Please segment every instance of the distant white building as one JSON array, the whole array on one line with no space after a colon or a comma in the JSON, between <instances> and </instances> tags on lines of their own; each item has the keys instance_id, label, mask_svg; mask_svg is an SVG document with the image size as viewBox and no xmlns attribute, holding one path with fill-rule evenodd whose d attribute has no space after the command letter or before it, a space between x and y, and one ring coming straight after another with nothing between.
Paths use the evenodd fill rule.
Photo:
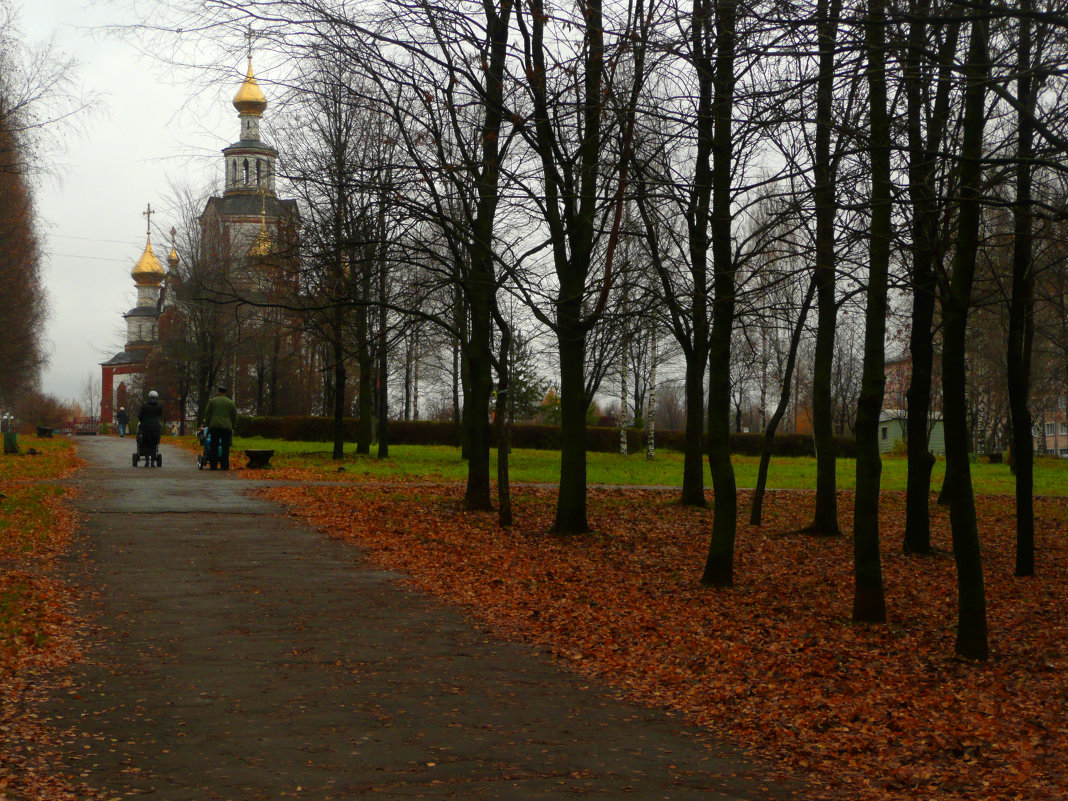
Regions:
<instances>
[{"instance_id":1,"label":"distant white building","mask_svg":"<svg viewBox=\"0 0 1068 801\"><path fill-rule=\"evenodd\" d=\"M904 443L907 438L907 412L903 410L885 410L880 414L879 433L879 445L880 453L892 452L899 443ZM944 427L941 415L932 415L932 421L928 438L928 450L935 455L945 455Z\"/></svg>"}]
</instances>

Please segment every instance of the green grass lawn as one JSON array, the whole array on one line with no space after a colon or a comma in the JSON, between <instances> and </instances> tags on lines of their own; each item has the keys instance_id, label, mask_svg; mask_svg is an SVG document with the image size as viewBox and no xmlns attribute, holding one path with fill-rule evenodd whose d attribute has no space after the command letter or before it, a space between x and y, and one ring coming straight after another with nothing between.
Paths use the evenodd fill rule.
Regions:
<instances>
[{"instance_id":1,"label":"green grass lawn","mask_svg":"<svg viewBox=\"0 0 1068 801\"><path fill-rule=\"evenodd\" d=\"M60 514L53 502L68 495L71 490L53 482L73 471L77 464L74 442L66 437L44 439L20 435L18 442L20 453L0 455L0 681L4 680L29 649L41 649L48 641L48 627L58 613L57 581L49 576L51 561L66 547L74 527L74 516Z\"/></svg>"},{"instance_id":2,"label":"green grass lawn","mask_svg":"<svg viewBox=\"0 0 1068 801\"><path fill-rule=\"evenodd\" d=\"M233 449L265 448L277 451L272 465L279 468L304 467L323 474L323 478L436 481L462 481L466 476L466 463L460 457L459 449L454 447L397 445L390 446L390 458L384 461L376 459L374 447L371 456L354 456L354 444L346 443L346 459L341 464L330 459L331 445L320 442L295 442L258 438L236 437ZM643 453L622 457L617 454L589 453L587 460L587 475L589 484L681 486L683 465L681 452L661 450L651 462ZM510 461L510 474L512 482L556 483L559 479L560 458L558 452L514 449ZM768 481L769 488L788 489L810 489L814 487L815 459L810 457L772 458ZM1068 460L1041 458L1035 462L1035 495L1068 495ZM975 492L982 494L1013 494L1014 478L1007 465L979 462L972 465L972 475ZM904 491L908 466L904 457L892 456L883 458L883 489ZM736 455L733 460L739 488L752 488L756 482L758 457ZM837 474L839 489L853 489L855 484L855 460L839 458ZM932 484L934 489L940 488L945 468L945 461L939 458L934 467ZM494 450L491 454L495 476L497 454ZM339 465L345 467L343 474L338 472Z\"/></svg>"}]
</instances>

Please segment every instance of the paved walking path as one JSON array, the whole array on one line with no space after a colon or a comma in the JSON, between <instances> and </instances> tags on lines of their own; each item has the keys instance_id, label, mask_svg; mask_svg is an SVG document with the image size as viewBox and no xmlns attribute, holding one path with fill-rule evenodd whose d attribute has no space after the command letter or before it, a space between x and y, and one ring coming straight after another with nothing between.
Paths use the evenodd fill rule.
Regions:
<instances>
[{"instance_id":1,"label":"paved walking path","mask_svg":"<svg viewBox=\"0 0 1068 801\"><path fill-rule=\"evenodd\" d=\"M435 600L408 587L399 575L370 568L351 545L331 540L278 514L276 507L245 494L251 483L226 474L195 471L191 454L165 446L163 469L131 468L132 440L102 437L79 440L79 452L91 465L78 474L84 549L69 562L72 577L97 591L85 610L100 627L84 664L73 669L73 689L56 693L42 713L75 733L65 747L69 767L109 797L132 796L184 801L276 799L560 799L786 799L789 794L763 779L771 772L721 748L674 716L632 706L589 684L522 644L499 641Z\"/></svg>"}]
</instances>

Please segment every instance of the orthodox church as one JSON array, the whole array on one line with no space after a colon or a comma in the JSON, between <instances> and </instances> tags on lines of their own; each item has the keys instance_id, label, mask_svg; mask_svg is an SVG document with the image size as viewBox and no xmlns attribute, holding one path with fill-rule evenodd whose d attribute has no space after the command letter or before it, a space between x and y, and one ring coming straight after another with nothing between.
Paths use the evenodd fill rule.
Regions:
<instances>
[{"instance_id":1,"label":"orthodox church","mask_svg":"<svg viewBox=\"0 0 1068 801\"><path fill-rule=\"evenodd\" d=\"M166 271L154 253L151 242L151 205L144 214L149 220L145 250L131 271L137 294L136 305L123 315L126 325L126 343L124 349L102 364L102 382L101 421L110 422L118 408L129 405L128 398L135 398L140 402L141 386L148 359L158 343L160 318L165 298L164 284ZM178 255L173 246L167 260L172 270L178 265Z\"/></svg>"},{"instance_id":2,"label":"orthodox church","mask_svg":"<svg viewBox=\"0 0 1068 801\"><path fill-rule=\"evenodd\" d=\"M264 301L278 286L278 276L295 262L300 219L296 200L280 200L275 193L277 150L260 138L260 123L268 103L254 76L250 54L247 75L233 100L240 122L239 140L222 150L224 161L224 191L221 197L210 197L199 219L202 263L210 266L235 296ZM161 327L166 332L171 299L181 288L176 273L180 258L173 244L167 260L169 271L165 271L151 245L151 207L147 209L149 228L145 250L131 272L137 294L137 305L125 314L127 337L124 349L102 364L101 421L111 422L120 406L136 409L149 389L159 389L165 402L177 400L167 387L144 387L153 356L160 348ZM235 358L232 373L249 373L248 360ZM223 377L235 384L235 393L245 390L235 376ZM168 417L186 412L175 407ZM284 350L299 350L299 340L290 347Z\"/></svg>"},{"instance_id":3,"label":"orthodox church","mask_svg":"<svg viewBox=\"0 0 1068 801\"><path fill-rule=\"evenodd\" d=\"M219 378L232 389L235 402L243 412L262 415L306 413L302 387L307 371L296 319L279 309L298 287L297 277L300 218L297 201L280 199L275 190L277 150L261 139L260 124L268 103L253 74L251 55L246 78L232 101L240 121L240 139L223 150L225 182L223 196L209 198L199 219L203 264L212 265L216 278L215 290L226 301L234 301L234 331L227 344L233 348L232 360L220 367Z\"/></svg>"},{"instance_id":4,"label":"orthodox church","mask_svg":"<svg viewBox=\"0 0 1068 801\"><path fill-rule=\"evenodd\" d=\"M202 255L209 263L226 262L234 268L243 262L254 268L253 262L269 257L272 250L278 251L280 258L296 238L296 231L299 226L299 214L296 200L280 200L275 193L277 150L260 139L260 123L268 102L254 77L250 55L246 79L233 99L240 121L240 139L223 150L225 182L223 196L209 198L199 220L204 251Z\"/></svg>"}]
</instances>

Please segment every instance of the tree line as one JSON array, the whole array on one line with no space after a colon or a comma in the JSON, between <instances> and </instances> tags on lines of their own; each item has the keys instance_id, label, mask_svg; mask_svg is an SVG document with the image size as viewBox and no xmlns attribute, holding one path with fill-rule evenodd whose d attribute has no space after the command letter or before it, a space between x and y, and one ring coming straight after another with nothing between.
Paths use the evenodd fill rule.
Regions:
<instances>
[{"instance_id":1,"label":"tree line","mask_svg":"<svg viewBox=\"0 0 1068 801\"><path fill-rule=\"evenodd\" d=\"M78 94L74 64L50 45L32 47L21 36L15 11L6 1L0 4L0 332L0 413L9 414L21 421L52 424L71 417L71 405L40 391L40 378L48 357L44 331L48 313L48 301L43 279L43 258L38 212L34 199L35 184L48 170L50 156L56 149L61 131L68 130L75 115L92 101Z\"/></svg>"}]
</instances>

